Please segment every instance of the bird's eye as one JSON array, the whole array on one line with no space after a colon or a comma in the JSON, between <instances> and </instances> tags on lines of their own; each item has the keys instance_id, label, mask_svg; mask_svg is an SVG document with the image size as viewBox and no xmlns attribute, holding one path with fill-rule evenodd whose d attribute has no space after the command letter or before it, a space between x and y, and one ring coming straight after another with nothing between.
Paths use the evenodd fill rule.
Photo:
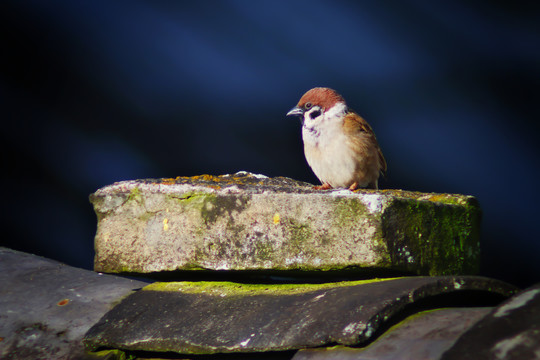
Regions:
<instances>
[{"instance_id":1,"label":"bird's eye","mask_svg":"<svg viewBox=\"0 0 540 360\"><path fill-rule=\"evenodd\" d=\"M312 107L312 103L308 102L304 105L304 106L306 110L308 110Z\"/></svg>"}]
</instances>

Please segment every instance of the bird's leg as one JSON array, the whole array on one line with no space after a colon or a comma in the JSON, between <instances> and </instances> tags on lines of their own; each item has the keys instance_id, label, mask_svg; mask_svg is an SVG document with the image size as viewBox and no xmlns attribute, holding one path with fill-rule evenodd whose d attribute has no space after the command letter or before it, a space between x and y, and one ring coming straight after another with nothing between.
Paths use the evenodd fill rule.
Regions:
<instances>
[{"instance_id":1,"label":"bird's leg","mask_svg":"<svg viewBox=\"0 0 540 360\"><path fill-rule=\"evenodd\" d=\"M327 183L323 183L322 185L318 186L314 186L314 189L317 190L327 190L332 188L332 186L331 185Z\"/></svg>"},{"instance_id":2,"label":"bird's leg","mask_svg":"<svg viewBox=\"0 0 540 360\"><path fill-rule=\"evenodd\" d=\"M350 186L349 189L350 191L354 191L354 190L358 189L358 184L357 182L353 182Z\"/></svg>"}]
</instances>

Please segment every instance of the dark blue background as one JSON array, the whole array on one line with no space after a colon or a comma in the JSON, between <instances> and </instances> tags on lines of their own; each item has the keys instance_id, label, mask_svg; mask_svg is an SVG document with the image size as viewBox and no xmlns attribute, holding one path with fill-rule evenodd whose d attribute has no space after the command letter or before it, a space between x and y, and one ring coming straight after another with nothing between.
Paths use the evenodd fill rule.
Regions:
<instances>
[{"instance_id":1,"label":"dark blue background","mask_svg":"<svg viewBox=\"0 0 540 360\"><path fill-rule=\"evenodd\" d=\"M540 48L538 2L475 1L199 1L22 1L12 0L0 4L2 67L0 75L2 164L8 170L2 178L2 244L57 259L76 266L91 268L96 220L87 195L111 182L129 179L229 173L244 170L274 176L284 176L317 183L303 157L299 122L284 116L304 92L315 85L336 88L373 126L388 162L388 178L381 187L477 195L484 210L483 233L483 274L525 285L540 281L539 196L538 191Z\"/></svg>"}]
</instances>

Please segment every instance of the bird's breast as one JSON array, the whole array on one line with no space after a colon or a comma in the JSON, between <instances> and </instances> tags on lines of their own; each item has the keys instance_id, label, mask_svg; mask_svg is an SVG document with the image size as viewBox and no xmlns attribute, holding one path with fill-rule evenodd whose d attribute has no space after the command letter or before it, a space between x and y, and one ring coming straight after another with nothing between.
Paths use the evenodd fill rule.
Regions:
<instances>
[{"instance_id":1,"label":"bird's breast","mask_svg":"<svg viewBox=\"0 0 540 360\"><path fill-rule=\"evenodd\" d=\"M343 132L336 129L316 129L303 128L304 149L307 162L321 182L326 182L335 187L345 187L349 186L356 167L356 160L353 152L350 148Z\"/></svg>"}]
</instances>

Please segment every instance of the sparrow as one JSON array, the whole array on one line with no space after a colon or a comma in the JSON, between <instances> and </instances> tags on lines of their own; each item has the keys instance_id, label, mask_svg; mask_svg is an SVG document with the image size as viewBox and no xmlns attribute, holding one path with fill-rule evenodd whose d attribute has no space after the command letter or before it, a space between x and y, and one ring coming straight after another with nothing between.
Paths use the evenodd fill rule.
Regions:
<instances>
[{"instance_id":1,"label":"sparrow","mask_svg":"<svg viewBox=\"0 0 540 360\"><path fill-rule=\"evenodd\" d=\"M333 89L321 87L317 87L310 90L303 95L297 105L288 112L287 116L299 117L302 123L302 135L306 160L314 173L320 181L322 185L314 187L318 190L325 190L333 188L347 188L351 191L360 188L378 189L378 181L380 174L386 175L387 165L374 133L368 122L348 107L343 97Z\"/></svg>"}]
</instances>

